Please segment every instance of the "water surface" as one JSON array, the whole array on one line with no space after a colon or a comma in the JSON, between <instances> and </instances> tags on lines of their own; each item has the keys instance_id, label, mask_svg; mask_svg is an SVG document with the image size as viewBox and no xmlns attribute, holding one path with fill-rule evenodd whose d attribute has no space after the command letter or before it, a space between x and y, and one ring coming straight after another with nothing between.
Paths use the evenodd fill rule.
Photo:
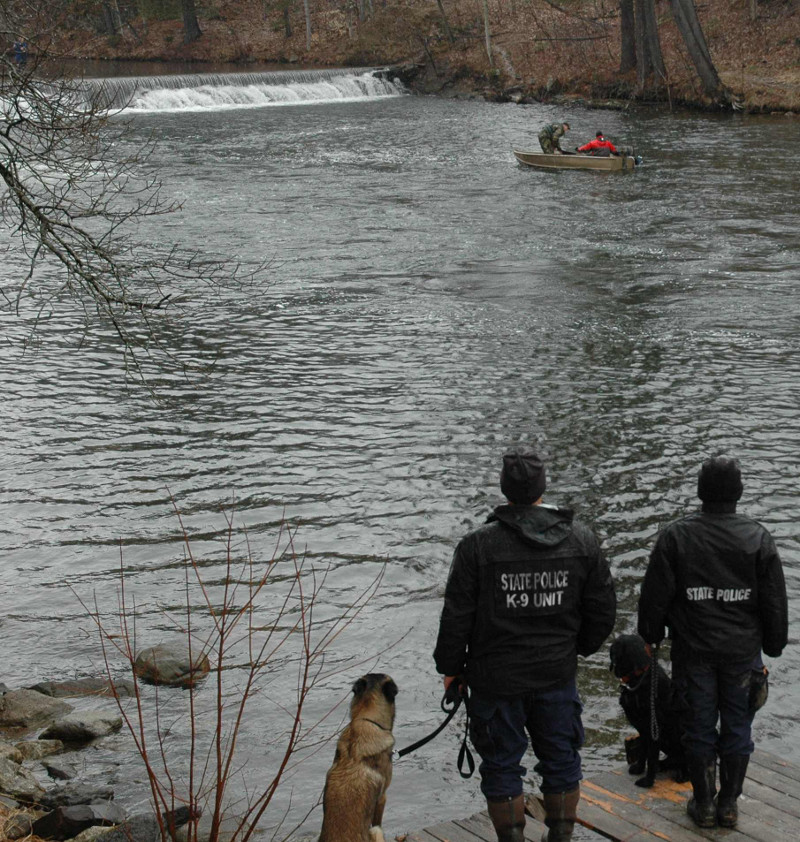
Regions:
<instances>
[{"instance_id":1,"label":"water surface","mask_svg":"<svg viewBox=\"0 0 800 842\"><path fill-rule=\"evenodd\" d=\"M385 567L381 589L330 652L324 680L309 703L308 721L339 701L362 671L389 671L400 687L396 736L401 747L426 734L439 720L440 683L431 659L443 586L454 544L500 501L497 477L502 451L515 444L535 444L548 456L548 502L571 506L602 535L621 598L617 632L632 630L639 583L658 527L695 507L696 471L705 455L725 451L742 459L745 487L741 508L773 531L785 563L794 624L799 570L797 457L800 450L799 249L800 127L791 121L751 117L607 112L403 97L276 108L180 110L133 115L136 133L160 137L152 166L185 210L139 232L150 243L178 240L255 265L267 259L269 269L256 286L203 295L174 335L183 350L202 359L218 355L213 378L156 380L160 402L125 386L110 333L76 347L77 322L43 326L38 353L21 356L11 343L3 353L3 521L0 525L3 679L9 686L86 674L102 666L88 622L71 589L109 609L115 604L120 553L140 608L138 638L149 643L172 633L161 608L181 604L183 551L171 496L215 587L221 582L227 508L236 500L235 523L246 530L252 555L267 560L285 520L309 566L330 570L320 610L323 620L339 612ZM462 783L455 770L458 728L397 764L384 823L392 835L480 808L477 779ZM633 174L543 173L516 165L511 145L531 146L541 123L569 117L571 144L587 141L598 129L645 157L645 165ZM604 649L579 669L587 729L586 774L620 764L623 725ZM759 745L800 763L800 663L793 636L784 658L771 662L771 699L755 723ZM245 722L248 782L261 781L276 762L272 741L284 726L293 676L284 675L252 700ZM318 796L334 749L329 743L292 770L281 803L297 821ZM147 796L121 736L99 751L100 777L111 778L129 804ZM341 725L343 705L315 733L329 738ZM3 316L3 332L15 339L20 323ZM320 825L319 809L302 826L309 834Z\"/></svg>"}]
</instances>

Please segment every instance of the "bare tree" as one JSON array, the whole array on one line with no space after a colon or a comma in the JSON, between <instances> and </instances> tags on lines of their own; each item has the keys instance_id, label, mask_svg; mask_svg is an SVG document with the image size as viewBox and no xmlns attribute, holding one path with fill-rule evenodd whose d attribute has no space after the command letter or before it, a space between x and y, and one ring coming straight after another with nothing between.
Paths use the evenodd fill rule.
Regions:
<instances>
[{"instance_id":1,"label":"bare tree","mask_svg":"<svg viewBox=\"0 0 800 842\"><path fill-rule=\"evenodd\" d=\"M705 93L715 99L725 102L731 101L730 93L721 82L713 61L702 29L698 18L694 0L671 0L671 6L674 18L702 84Z\"/></svg>"},{"instance_id":2,"label":"bare tree","mask_svg":"<svg viewBox=\"0 0 800 842\"><path fill-rule=\"evenodd\" d=\"M635 25L637 69L637 82L639 90L644 90L647 84L655 75L656 82L667 78L659 38L657 20L655 13L654 0L635 0Z\"/></svg>"},{"instance_id":3,"label":"bare tree","mask_svg":"<svg viewBox=\"0 0 800 842\"><path fill-rule=\"evenodd\" d=\"M303 0L303 4L306 30L306 49L310 51L311 47L312 27L310 9L310 0Z\"/></svg>"},{"instance_id":4,"label":"bare tree","mask_svg":"<svg viewBox=\"0 0 800 842\"><path fill-rule=\"evenodd\" d=\"M180 608L164 612L162 620L185 640L191 670L178 693L159 692L149 706L141 693L137 650L140 646L142 608L129 591L121 558L117 608L102 607L75 594L97 628L105 668L113 686L118 655L133 679L135 697L132 704L116 696L118 706L146 770L154 810L164 842L172 842L165 818L179 804L186 804L193 820L189 830L189 842L197 841L197 819L204 814L209 820L208 842L225 838L237 842L248 842L267 813L288 770L302 760L301 750L315 751L326 744L319 734L321 723L334 711L330 707L317 719L306 712L308 698L319 685L344 670L358 669L381 653L372 653L361 661L326 665L326 655L343 632L354 622L381 585L383 569L342 609L330 611L321 604L327 571L309 570L295 551L292 533L282 528L270 559L257 564L245 535L244 551L238 547L233 515L227 517L225 558L221 563L195 557L188 535L176 510L184 540L184 593L169 594L166 601ZM283 714L284 727L276 726L258 749L269 756L271 772L259 781L245 776L249 747L243 735L248 704L259 694L273 695L273 709ZM184 734L164 723L187 722ZM210 663L210 689L201 686Z\"/></svg>"},{"instance_id":5,"label":"bare tree","mask_svg":"<svg viewBox=\"0 0 800 842\"><path fill-rule=\"evenodd\" d=\"M44 318L64 304L82 313L87 330L110 324L116 333L130 369L143 377L142 358L182 365L163 337L172 316L181 313L174 301L189 287L215 289L241 278L238 267L219 261L200 261L196 253L169 245L143 249L130 235L141 220L179 210L179 205L163 196L157 178L143 174L152 145L131 140L129 124L112 113L101 89L91 90L79 80L42 74L39 69L51 53L49 35L61 25L58 5L49 0L27 0L24 4L5 3L0 21L7 39L21 39L27 46L27 61L21 62L13 55L0 55L0 227L5 229L7 263L16 266L0 280L0 308L15 314L31 311L34 336Z\"/></svg>"},{"instance_id":6,"label":"bare tree","mask_svg":"<svg viewBox=\"0 0 800 842\"><path fill-rule=\"evenodd\" d=\"M485 44L490 67L494 67L491 42L491 34L488 4L488 0L482 0L484 24Z\"/></svg>"},{"instance_id":7,"label":"bare tree","mask_svg":"<svg viewBox=\"0 0 800 842\"><path fill-rule=\"evenodd\" d=\"M619 71L621 75L627 73L637 67L634 0L620 0L621 57Z\"/></svg>"},{"instance_id":8,"label":"bare tree","mask_svg":"<svg viewBox=\"0 0 800 842\"><path fill-rule=\"evenodd\" d=\"M184 28L184 36L183 38L184 44L188 44L198 39L202 34L197 17L196 9L194 0L181 0L182 13Z\"/></svg>"}]
</instances>

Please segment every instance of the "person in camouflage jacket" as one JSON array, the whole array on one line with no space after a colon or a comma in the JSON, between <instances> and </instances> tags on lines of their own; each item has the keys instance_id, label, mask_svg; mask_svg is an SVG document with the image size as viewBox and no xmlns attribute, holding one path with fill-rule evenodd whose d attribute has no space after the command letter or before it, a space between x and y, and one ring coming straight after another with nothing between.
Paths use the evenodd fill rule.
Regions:
<instances>
[{"instance_id":1,"label":"person in camouflage jacket","mask_svg":"<svg viewBox=\"0 0 800 842\"><path fill-rule=\"evenodd\" d=\"M569 122L557 123L549 124L542 128L538 135L539 142L544 153L550 154L555 153L563 153L559 141L570 128Z\"/></svg>"}]
</instances>

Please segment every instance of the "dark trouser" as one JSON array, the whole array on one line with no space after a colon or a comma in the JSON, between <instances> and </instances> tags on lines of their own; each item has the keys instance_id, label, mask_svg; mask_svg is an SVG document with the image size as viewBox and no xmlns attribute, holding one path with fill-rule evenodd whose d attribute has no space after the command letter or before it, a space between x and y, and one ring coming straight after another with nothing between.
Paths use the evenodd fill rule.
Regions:
<instances>
[{"instance_id":1,"label":"dark trouser","mask_svg":"<svg viewBox=\"0 0 800 842\"><path fill-rule=\"evenodd\" d=\"M683 720L683 744L687 755L701 758L718 756L723 757L750 755L755 748L750 733L754 714L750 704L750 690L753 670L760 671L763 666L760 655L755 660L730 664L713 664L683 656L673 652L673 678L680 694L684 696L689 709ZM717 719L721 725L717 731Z\"/></svg>"},{"instance_id":2,"label":"dark trouser","mask_svg":"<svg viewBox=\"0 0 800 842\"><path fill-rule=\"evenodd\" d=\"M574 681L564 687L507 698L490 697L473 692L470 702L470 737L480 757L481 790L489 801L515 797L522 793L522 782L527 770L520 764L528 745L528 734L538 762L534 768L542 777L542 793L561 793L575 789L581 779L581 760L579 751L583 744L584 734L581 718L582 707Z\"/></svg>"},{"instance_id":3,"label":"dark trouser","mask_svg":"<svg viewBox=\"0 0 800 842\"><path fill-rule=\"evenodd\" d=\"M544 153L549 154L553 153L555 150L554 143L551 137L547 133L543 132L538 135L539 142L542 149Z\"/></svg>"}]
</instances>

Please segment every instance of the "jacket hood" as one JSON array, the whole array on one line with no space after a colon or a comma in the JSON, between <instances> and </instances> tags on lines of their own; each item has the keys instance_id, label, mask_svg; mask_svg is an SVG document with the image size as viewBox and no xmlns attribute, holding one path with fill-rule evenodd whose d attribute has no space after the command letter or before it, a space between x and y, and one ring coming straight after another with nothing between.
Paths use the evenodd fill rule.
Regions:
<instances>
[{"instance_id":1,"label":"jacket hood","mask_svg":"<svg viewBox=\"0 0 800 842\"><path fill-rule=\"evenodd\" d=\"M527 542L539 546L555 546L562 542L572 533L573 511L568 509L562 509L541 505L499 505L488 518L487 523L497 521L515 532Z\"/></svg>"}]
</instances>

